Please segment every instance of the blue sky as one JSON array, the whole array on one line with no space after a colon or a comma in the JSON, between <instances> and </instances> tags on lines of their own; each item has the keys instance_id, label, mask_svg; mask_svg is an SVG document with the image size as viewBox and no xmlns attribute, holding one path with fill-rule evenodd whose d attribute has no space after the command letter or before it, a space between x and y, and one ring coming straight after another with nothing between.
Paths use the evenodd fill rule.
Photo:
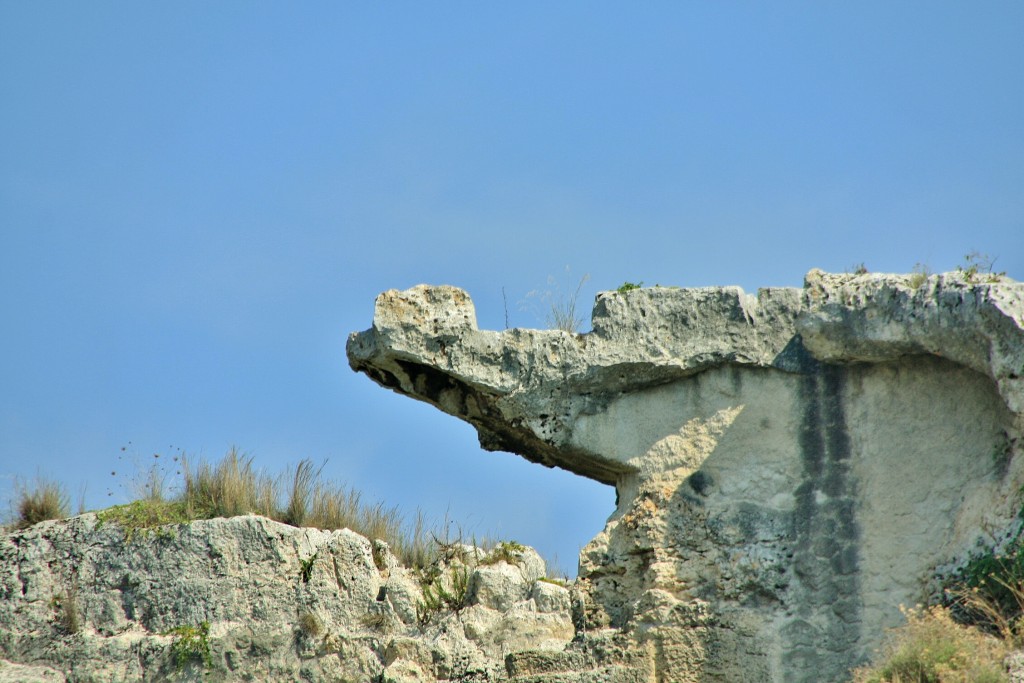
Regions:
<instances>
[{"instance_id":1,"label":"blue sky","mask_svg":"<svg viewBox=\"0 0 1024 683\"><path fill-rule=\"evenodd\" d=\"M529 542L573 572L578 548L600 529L615 500L609 488L508 455L480 451L473 429L425 405L394 395L348 369L343 346L349 332L369 328L376 294L425 282L459 285L472 293L483 328L511 326L544 327L543 316L520 305L534 289L571 289L585 273L581 304L627 280L674 285L798 286L809 268L908 272L919 262L936 271L954 269L972 249L997 257L996 269L1024 279L1024 4L1018 2L444 3L0 3L0 497L38 472L61 479L92 508L125 496L107 496L123 445L144 461L154 453L218 457L234 444L273 472L304 457L327 462L324 475L357 486L368 499L457 520L472 532Z\"/></svg>"}]
</instances>

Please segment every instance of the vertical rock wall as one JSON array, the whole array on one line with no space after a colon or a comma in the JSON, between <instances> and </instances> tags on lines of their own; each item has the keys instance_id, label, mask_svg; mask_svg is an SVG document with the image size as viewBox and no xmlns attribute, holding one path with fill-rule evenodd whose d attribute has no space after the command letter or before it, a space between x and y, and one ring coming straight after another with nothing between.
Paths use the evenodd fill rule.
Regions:
<instances>
[{"instance_id":1,"label":"vertical rock wall","mask_svg":"<svg viewBox=\"0 0 1024 683\"><path fill-rule=\"evenodd\" d=\"M614 447L639 469L623 484L620 504L604 532L582 553L581 574L602 614L593 625L632 626L671 660L699 657L706 676L715 671L725 680L772 680L772 672L785 672L784 681L842 680L848 668L876 645L883 628L900 620L899 605L924 599L928 572L972 548L993 500L1000 500L1004 466L990 448L1002 438L1009 417L990 381L974 372L940 359L915 358L899 363L842 367L808 361L805 374L722 367L613 401L604 413L580 418L575 436L580 442ZM673 611L699 602L717 605L714 620L702 624L700 645Z\"/></svg>"},{"instance_id":2,"label":"vertical rock wall","mask_svg":"<svg viewBox=\"0 0 1024 683\"><path fill-rule=\"evenodd\" d=\"M955 274L933 278L917 289L903 276L832 276L812 271L803 290L763 290L754 298L735 288L659 289L598 295L593 332L579 336L557 331L478 331L470 299L454 288L419 288L380 296L372 329L350 338L349 363L387 387L428 402L477 426L484 448L510 450L548 466L559 466L616 486L619 502L606 527L581 553L577 643L615 636L649 660L653 681L839 681L877 645L884 629L900 622L899 605L927 600L938 575L1013 530L1023 474L1019 457L1024 357L1024 288L1014 282L980 283Z\"/></svg>"}]
</instances>

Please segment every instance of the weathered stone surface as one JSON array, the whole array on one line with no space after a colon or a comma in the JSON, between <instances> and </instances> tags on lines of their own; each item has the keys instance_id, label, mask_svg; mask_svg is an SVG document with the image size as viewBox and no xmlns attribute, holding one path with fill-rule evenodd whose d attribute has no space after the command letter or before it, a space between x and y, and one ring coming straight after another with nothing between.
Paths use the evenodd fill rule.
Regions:
<instances>
[{"instance_id":1,"label":"weathered stone surface","mask_svg":"<svg viewBox=\"0 0 1024 683\"><path fill-rule=\"evenodd\" d=\"M468 585L468 599L471 604L478 604L493 610L507 611L517 603L530 598L531 589L538 580L545 576L545 567L543 559L531 548L524 548L515 554L515 561L511 563L503 560L490 564L486 563L474 568Z\"/></svg>"},{"instance_id":2,"label":"weathered stone surface","mask_svg":"<svg viewBox=\"0 0 1024 683\"><path fill-rule=\"evenodd\" d=\"M478 604L491 609L500 610L510 609L515 603L524 599L528 596L531 586L519 568L503 563L496 566L481 567L476 569L473 573L469 588L469 597L471 604Z\"/></svg>"},{"instance_id":3,"label":"weathered stone surface","mask_svg":"<svg viewBox=\"0 0 1024 683\"><path fill-rule=\"evenodd\" d=\"M65 677L60 672L45 666L29 666L0 661L0 683L55 683L65 681Z\"/></svg>"},{"instance_id":4,"label":"weathered stone surface","mask_svg":"<svg viewBox=\"0 0 1024 683\"><path fill-rule=\"evenodd\" d=\"M499 563L522 580L510 586L491 586L487 602L453 612L454 604L426 613L423 577L399 564L384 543L368 540L348 530L299 529L254 516L198 521L133 535L130 541L116 524L101 524L92 513L68 520L48 522L0 536L0 681L154 681L177 680L236 681L250 680L361 681L507 680L503 656L522 650L563 648L574 635L568 602L544 594L542 610L533 597L538 555L525 547L521 567ZM178 627L202 628L208 623L208 667L199 647L179 671L174 654ZM468 558L484 557L483 551L468 547L461 552ZM466 560L467 571L474 571L475 562Z\"/></svg>"},{"instance_id":5,"label":"weathered stone surface","mask_svg":"<svg viewBox=\"0 0 1024 683\"><path fill-rule=\"evenodd\" d=\"M550 613L569 613L571 608L569 590L560 585L545 581L536 581L533 586L530 596L536 606L538 611Z\"/></svg>"},{"instance_id":6,"label":"weathered stone surface","mask_svg":"<svg viewBox=\"0 0 1024 683\"><path fill-rule=\"evenodd\" d=\"M378 297L372 329L349 337L349 363L382 385L433 405L476 426L484 449L506 450L616 486L619 502L604 531L583 550L573 606L577 635L618 632L627 652L651 653L651 676L671 681L839 681L875 647L885 628L900 622L899 605L923 601L939 575L962 562L971 551L1013 532L1024 475L1021 433L1024 421L1024 285L955 272L916 282L903 275L834 275L812 270L803 289L764 289L754 297L737 288L649 289L598 294L589 334L513 329L500 332L478 330L470 297L456 288L423 286ZM540 680L605 680L595 649L567 649L564 672L550 655L517 655L508 661L547 661L543 667L522 665L522 675Z\"/></svg>"}]
</instances>

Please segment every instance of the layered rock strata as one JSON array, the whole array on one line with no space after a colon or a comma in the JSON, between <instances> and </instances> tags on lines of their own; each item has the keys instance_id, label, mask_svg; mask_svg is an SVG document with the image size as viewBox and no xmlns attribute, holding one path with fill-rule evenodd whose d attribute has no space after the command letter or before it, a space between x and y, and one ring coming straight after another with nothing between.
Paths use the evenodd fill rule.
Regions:
<instances>
[{"instance_id":1,"label":"layered rock strata","mask_svg":"<svg viewBox=\"0 0 1024 683\"><path fill-rule=\"evenodd\" d=\"M598 294L589 332L478 329L473 305L465 291L446 286L384 292L377 298L373 327L348 339L349 364L383 386L433 405L475 426L484 449L511 451L546 466L559 467L616 487L619 501L605 528L581 553L575 645L564 653L525 656L548 681L604 681L599 652L613 651L639 681L840 681L877 646L885 629L901 622L899 606L926 600L940 579L980 548L990 547L1015 532L1024 472L1021 456L1024 413L1024 286L1008 279L961 272L922 278L894 275L835 275L812 270L802 288L769 288L750 296L738 288L658 288Z\"/></svg>"}]
</instances>

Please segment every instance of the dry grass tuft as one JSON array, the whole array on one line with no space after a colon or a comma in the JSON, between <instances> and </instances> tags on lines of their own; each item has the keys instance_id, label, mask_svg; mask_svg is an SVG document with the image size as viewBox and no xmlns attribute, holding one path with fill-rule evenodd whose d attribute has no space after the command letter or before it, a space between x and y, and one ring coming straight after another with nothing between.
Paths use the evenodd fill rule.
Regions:
<instances>
[{"instance_id":1,"label":"dry grass tuft","mask_svg":"<svg viewBox=\"0 0 1024 683\"><path fill-rule=\"evenodd\" d=\"M324 465L316 469L312 461L307 458L298 463L291 478L291 483L287 506L281 516L281 521L296 526L317 526L313 524L306 524L310 504L315 494L315 490L319 485L319 477Z\"/></svg>"},{"instance_id":2,"label":"dry grass tuft","mask_svg":"<svg viewBox=\"0 0 1024 683\"><path fill-rule=\"evenodd\" d=\"M56 621L60 628L67 634L76 634L83 628L84 619L78 602L78 585L76 580L71 582L63 593L54 596L51 603L56 612Z\"/></svg>"},{"instance_id":3,"label":"dry grass tuft","mask_svg":"<svg viewBox=\"0 0 1024 683\"><path fill-rule=\"evenodd\" d=\"M255 514L296 526L308 526L327 530L347 528L370 539L384 541L404 566L423 569L433 563L443 548L462 547L461 530L456 541L450 541L447 520L440 535L419 511L408 521L397 507L364 503L359 491L320 478L323 466L306 459L276 478L254 467L252 458L233 448L215 464L198 458L194 462L182 453L180 457L181 486L166 486L168 474L152 465L140 486L136 487L139 498L130 503L98 511L100 522L117 524L124 529L127 541L156 529L161 533L172 533L170 526L194 520ZM62 487L56 483L40 480L33 491L22 491L17 507L17 528L24 528L42 520L67 517L69 501Z\"/></svg>"},{"instance_id":4,"label":"dry grass tuft","mask_svg":"<svg viewBox=\"0 0 1024 683\"><path fill-rule=\"evenodd\" d=\"M436 548L422 514L418 512L409 526L397 508L378 503L373 505L363 503L360 493L348 487L321 480L322 465L318 466L306 458L279 477L273 477L254 467L252 458L233 448L219 462L211 463L201 459L193 462L186 455L181 455L181 473L184 483L179 496L166 497L163 476L153 468L142 498L127 505L113 507L100 513L102 520L117 523L125 527L127 537L157 526L179 523L189 520L257 514L291 525L331 529L348 528L371 539L384 540L405 566L424 567L434 559ZM50 485L33 493L35 497L44 496L50 507L59 488ZM62 516L66 516L66 496L63 511Z\"/></svg>"},{"instance_id":5,"label":"dry grass tuft","mask_svg":"<svg viewBox=\"0 0 1024 683\"><path fill-rule=\"evenodd\" d=\"M252 458L241 454L234 447L215 467L202 460L192 467L186 456L182 456L182 469L185 482L183 498L189 517L196 518L228 517L248 514L258 514L270 517L276 517L277 490L273 479L252 467Z\"/></svg>"},{"instance_id":6,"label":"dry grass tuft","mask_svg":"<svg viewBox=\"0 0 1024 683\"><path fill-rule=\"evenodd\" d=\"M14 526L18 529L24 529L44 520L61 519L68 517L70 505L68 496L62 486L54 481L38 478L35 485L31 490L25 487L19 486L16 508L17 514Z\"/></svg>"},{"instance_id":7,"label":"dry grass tuft","mask_svg":"<svg viewBox=\"0 0 1024 683\"><path fill-rule=\"evenodd\" d=\"M425 568L436 558L437 550L437 544L427 524L425 517L421 511L417 511L412 527L406 529L404 533L397 535L391 543L392 551L407 567Z\"/></svg>"},{"instance_id":8,"label":"dry grass tuft","mask_svg":"<svg viewBox=\"0 0 1024 683\"><path fill-rule=\"evenodd\" d=\"M908 624L891 631L878 663L852 671L854 683L1001 683L1007 680L1004 661L1010 649L1008 643L983 632L979 629L956 623L946 607L935 606L925 609L903 609Z\"/></svg>"},{"instance_id":9,"label":"dry grass tuft","mask_svg":"<svg viewBox=\"0 0 1024 683\"><path fill-rule=\"evenodd\" d=\"M314 613L310 611L304 611L299 615L298 624L301 633L311 638L317 638L323 634L324 626L320 618Z\"/></svg>"}]
</instances>

